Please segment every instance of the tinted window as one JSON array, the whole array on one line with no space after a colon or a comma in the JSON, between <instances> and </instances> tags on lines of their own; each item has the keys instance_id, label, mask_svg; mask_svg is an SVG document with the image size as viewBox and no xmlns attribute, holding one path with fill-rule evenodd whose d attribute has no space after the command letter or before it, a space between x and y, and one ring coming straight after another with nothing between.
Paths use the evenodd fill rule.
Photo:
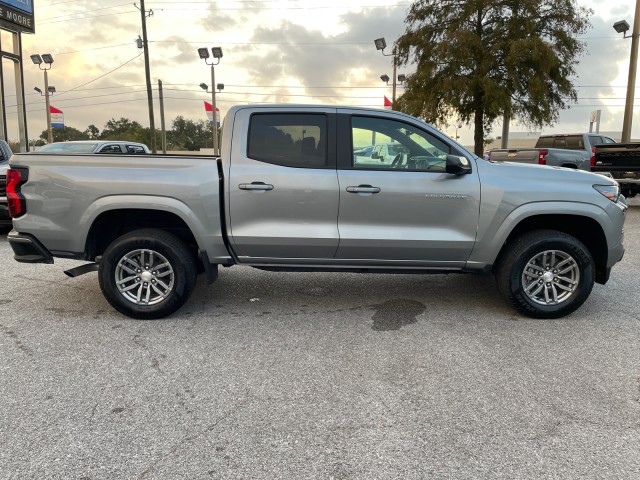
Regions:
<instances>
[{"instance_id":1,"label":"tinted window","mask_svg":"<svg viewBox=\"0 0 640 480\"><path fill-rule=\"evenodd\" d=\"M99 153L115 153L119 154L123 152L122 151L119 145L106 145L100 149Z\"/></svg>"},{"instance_id":2,"label":"tinted window","mask_svg":"<svg viewBox=\"0 0 640 480\"><path fill-rule=\"evenodd\" d=\"M319 168L327 167L327 121L325 115L303 114L255 114L251 116L247 157L257 160L278 165L294 167Z\"/></svg>"},{"instance_id":3,"label":"tinted window","mask_svg":"<svg viewBox=\"0 0 640 480\"><path fill-rule=\"evenodd\" d=\"M560 148L581 150L585 148L583 136L569 136L564 139L564 145L566 146Z\"/></svg>"},{"instance_id":4,"label":"tinted window","mask_svg":"<svg viewBox=\"0 0 640 480\"><path fill-rule=\"evenodd\" d=\"M550 148L554 146L554 141L553 137L541 137L537 140L536 144L536 148Z\"/></svg>"},{"instance_id":5,"label":"tinted window","mask_svg":"<svg viewBox=\"0 0 640 480\"><path fill-rule=\"evenodd\" d=\"M430 134L409 124L384 118L362 117L352 116L352 141L355 149L352 166L357 169L394 169L409 171L419 171L442 172L446 171L446 157L451 151L449 145ZM357 147L365 143L376 144L370 158L357 154Z\"/></svg>"},{"instance_id":6,"label":"tinted window","mask_svg":"<svg viewBox=\"0 0 640 480\"><path fill-rule=\"evenodd\" d=\"M127 152L130 154L144 154L146 153L144 149L142 147L134 145L126 145Z\"/></svg>"}]
</instances>

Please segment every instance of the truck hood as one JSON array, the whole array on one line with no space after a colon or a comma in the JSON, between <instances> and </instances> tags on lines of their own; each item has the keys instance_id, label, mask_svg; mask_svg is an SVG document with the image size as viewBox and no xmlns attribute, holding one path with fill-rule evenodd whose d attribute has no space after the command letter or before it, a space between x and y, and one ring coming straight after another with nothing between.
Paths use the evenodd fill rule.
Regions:
<instances>
[{"instance_id":1,"label":"truck hood","mask_svg":"<svg viewBox=\"0 0 640 480\"><path fill-rule=\"evenodd\" d=\"M593 185L617 185L614 179L589 172L559 167L554 167L507 162L482 160L477 163L483 195L483 199L492 202L505 202L513 206L541 202L570 202L596 205L605 208L612 202L595 189Z\"/></svg>"},{"instance_id":2,"label":"truck hood","mask_svg":"<svg viewBox=\"0 0 640 480\"><path fill-rule=\"evenodd\" d=\"M516 178L526 177L534 181L563 181L584 183L592 185L594 184L605 185L616 185L615 180L603 175L576 169L544 165L520 163L504 161L491 161L484 162L504 169Z\"/></svg>"}]
</instances>

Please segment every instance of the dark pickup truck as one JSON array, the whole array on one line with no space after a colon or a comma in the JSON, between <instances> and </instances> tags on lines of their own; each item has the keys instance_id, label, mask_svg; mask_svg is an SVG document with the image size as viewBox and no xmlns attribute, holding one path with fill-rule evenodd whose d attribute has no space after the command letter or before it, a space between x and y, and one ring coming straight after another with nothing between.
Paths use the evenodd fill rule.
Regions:
<instances>
[{"instance_id":1,"label":"dark pickup truck","mask_svg":"<svg viewBox=\"0 0 640 480\"><path fill-rule=\"evenodd\" d=\"M619 183L621 194L629 198L636 196L640 191L640 143L620 143L618 144L609 144L596 146L594 160L591 170L597 173L608 173Z\"/></svg>"}]
</instances>

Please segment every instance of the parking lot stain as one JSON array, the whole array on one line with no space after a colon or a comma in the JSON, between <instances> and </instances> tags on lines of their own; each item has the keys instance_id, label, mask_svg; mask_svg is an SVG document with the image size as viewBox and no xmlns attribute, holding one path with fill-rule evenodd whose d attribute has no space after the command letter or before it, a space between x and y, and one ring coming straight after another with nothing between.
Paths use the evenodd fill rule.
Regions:
<instances>
[{"instance_id":1,"label":"parking lot stain","mask_svg":"<svg viewBox=\"0 0 640 480\"><path fill-rule=\"evenodd\" d=\"M393 299L376 306L377 310L373 317L373 322L372 329L375 331L387 331L398 330L404 326L416 323L417 319L416 317L425 311L425 305L418 301L405 299Z\"/></svg>"},{"instance_id":2,"label":"parking lot stain","mask_svg":"<svg viewBox=\"0 0 640 480\"><path fill-rule=\"evenodd\" d=\"M33 356L33 351L29 348L23 343L15 332L10 328L0 324L0 330L7 336L12 339L16 347L21 351L28 356Z\"/></svg>"}]
</instances>

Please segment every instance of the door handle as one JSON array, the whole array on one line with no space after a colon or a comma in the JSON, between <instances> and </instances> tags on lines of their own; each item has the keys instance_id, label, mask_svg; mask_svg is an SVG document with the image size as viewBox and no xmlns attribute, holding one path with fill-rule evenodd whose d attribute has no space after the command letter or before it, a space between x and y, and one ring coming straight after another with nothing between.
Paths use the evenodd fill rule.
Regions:
<instances>
[{"instance_id":1,"label":"door handle","mask_svg":"<svg viewBox=\"0 0 640 480\"><path fill-rule=\"evenodd\" d=\"M368 193L375 194L380 192L381 191L381 187L374 187L370 185L361 185L357 186L348 186L346 189L347 192L352 193Z\"/></svg>"},{"instance_id":2,"label":"door handle","mask_svg":"<svg viewBox=\"0 0 640 480\"><path fill-rule=\"evenodd\" d=\"M250 183L243 183L238 185L239 189L243 190L258 191L269 191L274 189L274 186L270 184L266 184L263 182L254 182Z\"/></svg>"}]
</instances>

